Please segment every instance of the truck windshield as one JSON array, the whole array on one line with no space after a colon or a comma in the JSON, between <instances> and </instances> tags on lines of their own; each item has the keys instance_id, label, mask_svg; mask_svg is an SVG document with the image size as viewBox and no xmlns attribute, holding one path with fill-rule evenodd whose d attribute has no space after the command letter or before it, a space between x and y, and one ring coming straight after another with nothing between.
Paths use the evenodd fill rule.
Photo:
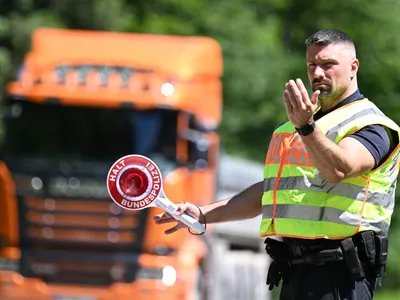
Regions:
<instances>
[{"instance_id":1,"label":"truck windshield","mask_svg":"<svg viewBox=\"0 0 400 300\"><path fill-rule=\"evenodd\" d=\"M123 156L131 154L139 154L160 157L171 162L175 161L176 139L176 127L177 113L170 110L155 110L141 111L124 108L119 109L75 106L65 106L57 104L37 104L27 101L14 101L7 105L5 112L5 136L2 147L2 154L4 158L21 159L46 159L112 163Z\"/></svg>"}]
</instances>

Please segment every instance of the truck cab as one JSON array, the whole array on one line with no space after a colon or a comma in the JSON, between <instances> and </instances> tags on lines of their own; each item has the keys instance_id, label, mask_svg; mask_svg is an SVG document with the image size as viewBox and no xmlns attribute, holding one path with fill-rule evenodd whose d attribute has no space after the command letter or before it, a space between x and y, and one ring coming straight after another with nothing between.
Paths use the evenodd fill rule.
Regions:
<instances>
[{"instance_id":1,"label":"truck cab","mask_svg":"<svg viewBox=\"0 0 400 300\"><path fill-rule=\"evenodd\" d=\"M200 289L202 264L209 250L203 239L184 230L172 235L164 235L165 228L153 223L152 216L163 212L157 208L134 211L124 210L113 202L107 192L106 179L108 171L114 162L125 155L138 154L147 156L158 165L163 177L165 194L174 202L190 202L201 205L215 201L219 145L218 127L221 120L222 102L222 56L219 43L207 37L157 35L45 28L38 28L33 32L31 50L26 54L16 80L7 85L3 116L4 132L0 150L0 209L3 216L0 222L0 299L39 299L170 299L207 299Z\"/></svg>"}]
</instances>

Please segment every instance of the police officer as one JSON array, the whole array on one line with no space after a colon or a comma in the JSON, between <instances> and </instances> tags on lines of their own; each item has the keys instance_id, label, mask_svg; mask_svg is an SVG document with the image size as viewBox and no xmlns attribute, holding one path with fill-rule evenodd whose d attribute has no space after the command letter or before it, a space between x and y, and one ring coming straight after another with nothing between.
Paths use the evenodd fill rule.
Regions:
<instances>
[{"instance_id":1,"label":"police officer","mask_svg":"<svg viewBox=\"0 0 400 300\"><path fill-rule=\"evenodd\" d=\"M307 74L314 93L310 97L301 79L291 80L286 84L283 95L289 121L275 128L266 156L264 179L231 198L200 207L187 203L179 205L178 214L186 212L205 224L250 218L262 214L260 236L265 238L266 250L272 259L267 278L267 283L271 289L283 280L280 299L372 299L376 288L385 272L387 254L389 225L393 210L396 184L399 168L399 144L400 128L370 101L359 92L357 81L359 63L353 41L347 33L334 29L326 29L315 33L306 40ZM170 215L163 214L155 217L155 223L162 224L176 221ZM179 223L164 232L168 235L186 226Z\"/></svg>"}]
</instances>

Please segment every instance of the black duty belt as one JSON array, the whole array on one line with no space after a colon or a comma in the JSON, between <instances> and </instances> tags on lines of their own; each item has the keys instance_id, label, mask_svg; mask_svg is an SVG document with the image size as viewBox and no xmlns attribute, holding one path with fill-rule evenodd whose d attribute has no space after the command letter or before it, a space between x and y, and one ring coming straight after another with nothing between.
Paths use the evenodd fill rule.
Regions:
<instances>
[{"instance_id":1,"label":"black duty belt","mask_svg":"<svg viewBox=\"0 0 400 300\"><path fill-rule=\"evenodd\" d=\"M318 243L312 242L308 244L302 243L292 243L288 244L290 255L288 258L288 263L292 265L301 264L320 264L342 260L343 260L343 252L338 243L331 243L331 241L322 241Z\"/></svg>"},{"instance_id":2,"label":"black duty belt","mask_svg":"<svg viewBox=\"0 0 400 300\"><path fill-rule=\"evenodd\" d=\"M265 249L272 259L274 264L280 268L275 267L277 274L288 272L286 268L292 265L307 264L314 264L319 265L331 262L342 261L346 267L350 275L354 280L358 280L367 276L378 277L378 286L380 286L380 280L386 273L386 266L388 245L388 241L386 236L376 234L370 231L361 232L352 237L341 240L334 241L330 240L309 240L289 239L285 238L283 242L268 238L264 241L266 245ZM275 285L280 281L274 280L273 273L267 276L272 284Z\"/></svg>"}]
</instances>

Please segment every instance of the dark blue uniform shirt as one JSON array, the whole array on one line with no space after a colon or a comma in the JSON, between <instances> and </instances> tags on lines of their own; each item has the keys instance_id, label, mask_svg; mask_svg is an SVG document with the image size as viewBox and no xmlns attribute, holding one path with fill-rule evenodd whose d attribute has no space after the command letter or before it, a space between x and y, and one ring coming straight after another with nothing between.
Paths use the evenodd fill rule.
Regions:
<instances>
[{"instance_id":1,"label":"dark blue uniform shirt","mask_svg":"<svg viewBox=\"0 0 400 300\"><path fill-rule=\"evenodd\" d=\"M371 153L375 160L375 168L381 165L387 158L390 154L393 149L391 145L390 139L388 133L383 126L379 125L369 125L354 133L350 135L352 137L356 139L364 145ZM328 113L342 106L365 98L358 90L342 101L340 103L330 110L325 112L319 111L314 115L314 121L322 117Z\"/></svg>"}]
</instances>

